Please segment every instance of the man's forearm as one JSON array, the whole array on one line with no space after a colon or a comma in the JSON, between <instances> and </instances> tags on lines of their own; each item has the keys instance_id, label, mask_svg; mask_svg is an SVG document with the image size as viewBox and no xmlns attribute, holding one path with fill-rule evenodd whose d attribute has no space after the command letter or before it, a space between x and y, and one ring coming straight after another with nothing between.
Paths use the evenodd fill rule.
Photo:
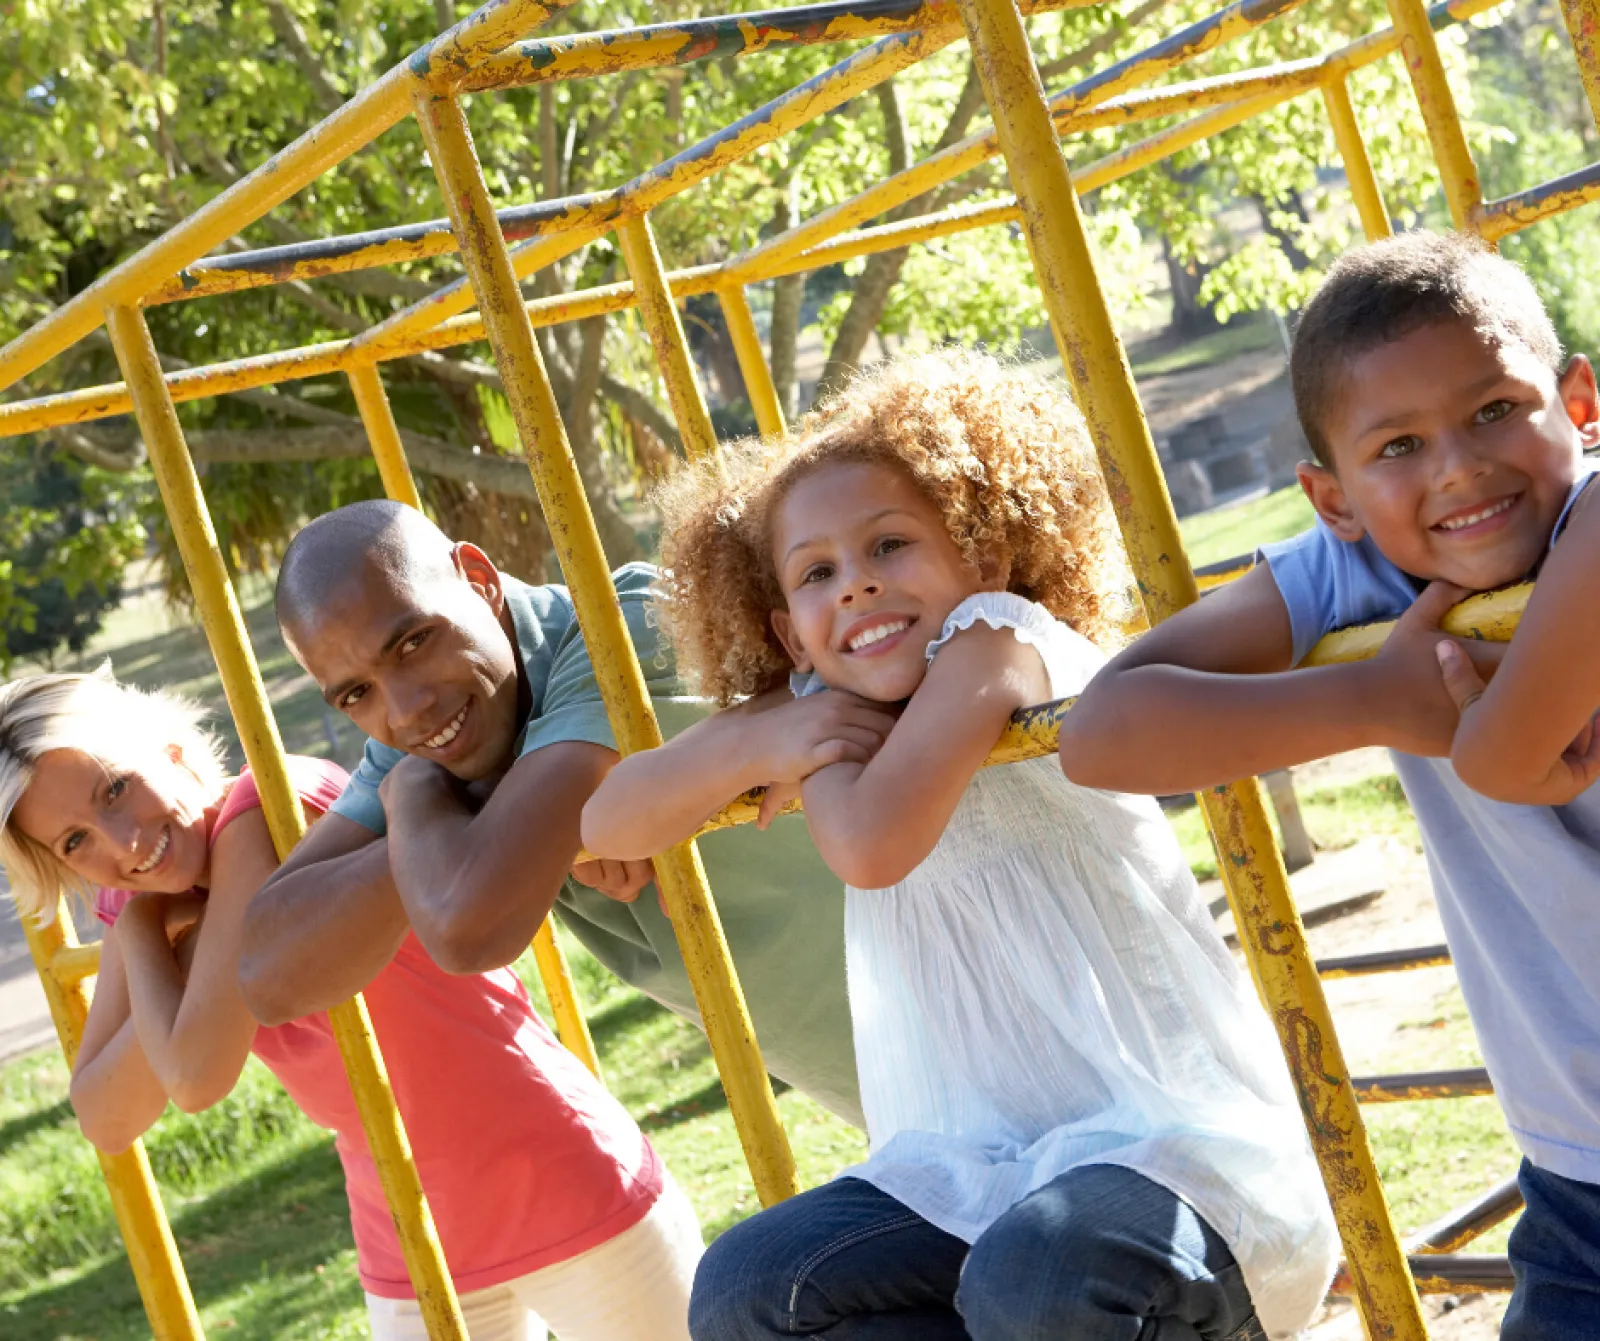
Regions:
<instances>
[{"instance_id":1,"label":"man's forearm","mask_svg":"<svg viewBox=\"0 0 1600 1341\"><path fill-rule=\"evenodd\" d=\"M1145 665L1118 672L1108 683L1093 682L1065 717L1060 734L1060 757L1065 774L1078 785L1116 791L1162 795L1196 791L1364 746L1393 745L1380 698L1361 666L1340 666L1261 675L1216 674L1167 665Z\"/></svg>"},{"instance_id":2,"label":"man's forearm","mask_svg":"<svg viewBox=\"0 0 1600 1341\"><path fill-rule=\"evenodd\" d=\"M284 868L253 899L246 919L240 981L246 1002L261 1024L275 1025L338 1005L362 990L393 958L410 927L391 874L389 848L382 839L347 854L296 869Z\"/></svg>"}]
</instances>

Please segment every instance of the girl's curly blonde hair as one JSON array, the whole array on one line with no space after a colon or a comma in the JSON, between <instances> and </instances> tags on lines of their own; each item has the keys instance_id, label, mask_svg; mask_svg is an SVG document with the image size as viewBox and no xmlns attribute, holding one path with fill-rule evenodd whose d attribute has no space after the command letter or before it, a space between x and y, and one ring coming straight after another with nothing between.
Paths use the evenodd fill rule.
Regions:
<instances>
[{"instance_id":1,"label":"girl's curly blonde hair","mask_svg":"<svg viewBox=\"0 0 1600 1341\"><path fill-rule=\"evenodd\" d=\"M827 463L876 462L905 472L939 510L954 541L970 561L998 551L1011 559L1009 590L1037 602L1092 640L1108 647L1116 641L1128 608L1128 578L1081 413L1067 397L1041 378L980 353L952 348L885 364L865 373L784 439L733 444L711 459L680 468L654 495L662 517L662 579L656 615L677 656L679 672L695 691L722 704L776 687L792 668L769 618L786 605L771 555L771 522L776 506L799 478Z\"/></svg>"}]
</instances>

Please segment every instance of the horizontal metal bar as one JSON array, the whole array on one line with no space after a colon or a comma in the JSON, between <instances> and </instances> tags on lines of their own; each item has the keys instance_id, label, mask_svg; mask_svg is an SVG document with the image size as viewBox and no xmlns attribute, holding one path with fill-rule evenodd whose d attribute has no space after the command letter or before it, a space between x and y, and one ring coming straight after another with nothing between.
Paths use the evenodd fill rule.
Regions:
<instances>
[{"instance_id":1,"label":"horizontal metal bar","mask_svg":"<svg viewBox=\"0 0 1600 1341\"><path fill-rule=\"evenodd\" d=\"M1507 197L1486 203L1480 207L1475 220L1476 229L1485 240L1494 242L1545 219L1600 199L1600 162Z\"/></svg>"},{"instance_id":2,"label":"horizontal metal bar","mask_svg":"<svg viewBox=\"0 0 1600 1341\"><path fill-rule=\"evenodd\" d=\"M101 953L101 946L99 941L87 944L69 944L56 951L50 962L50 972L60 984L67 985L81 981L98 973Z\"/></svg>"},{"instance_id":3,"label":"horizontal metal bar","mask_svg":"<svg viewBox=\"0 0 1600 1341\"><path fill-rule=\"evenodd\" d=\"M1515 1281L1508 1259L1503 1255L1446 1255L1414 1254L1407 1259L1418 1291L1424 1294L1475 1294L1508 1293L1514 1288ZM1341 1263L1329 1290L1330 1294L1344 1296L1354 1292L1345 1264Z\"/></svg>"},{"instance_id":4,"label":"horizontal metal bar","mask_svg":"<svg viewBox=\"0 0 1600 1341\"><path fill-rule=\"evenodd\" d=\"M1477 1067L1460 1069L1361 1077L1352 1077L1351 1083L1361 1103L1405 1102L1423 1100L1470 1097L1492 1094L1493 1088L1485 1068Z\"/></svg>"},{"instance_id":5,"label":"horizontal metal bar","mask_svg":"<svg viewBox=\"0 0 1600 1341\"><path fill-rule=\"evenodd\" d=\"M1408 1251L1424 1255L1451 1254L1512 1216L1524 1206L1524 1200L1517 1179L1514 1175L1467 1204L1448 1213L1418 1232L1408 1243Z\"/></svg>"},{"instance_id":6,"label":"horizontal metal bar","mask_svg":"<svg viewBox=\"0 0 1600 1341\"><path fill-rule=\"evenodd\" d=\"M1451 955L1447 945L1439 944L1414 948L1382 951L1346 956L1321 959L1317 961L1318 972L1324 979L1334 979L1367 976L1391 972L1451 964Z\"/></svg>"}]
</instances>

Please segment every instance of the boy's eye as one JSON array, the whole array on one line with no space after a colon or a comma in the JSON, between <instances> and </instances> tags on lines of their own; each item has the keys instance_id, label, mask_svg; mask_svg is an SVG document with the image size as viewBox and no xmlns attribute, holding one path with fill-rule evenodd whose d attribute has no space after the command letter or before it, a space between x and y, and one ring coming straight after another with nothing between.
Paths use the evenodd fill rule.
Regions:
<instances>
[{"instance_id":1,"label":"boy's eye","mask_svg":"<svg viewBox=\"0 0 1600 1341\"><path fill-rule=\"evenodd\" d=\"M1415 435L1403 435L1384 444L1379 453L1380 457L1391 459L1410 455L1419 450L1422 444L1421 439Z\"/></svg>"},{"instance_id":2,"label":"boy's eye","mask_svg":"<svg viewBox=\"0 0 1600 1341\"><path fill-rule=\"evenodd\" d=\"M1514 406L1511 401L1504 399L1498 399L1480 408L1475 417L1476 421L1480 423L1491 423L1505 418L1513 411Z\"/></svg>"}]
</instances>

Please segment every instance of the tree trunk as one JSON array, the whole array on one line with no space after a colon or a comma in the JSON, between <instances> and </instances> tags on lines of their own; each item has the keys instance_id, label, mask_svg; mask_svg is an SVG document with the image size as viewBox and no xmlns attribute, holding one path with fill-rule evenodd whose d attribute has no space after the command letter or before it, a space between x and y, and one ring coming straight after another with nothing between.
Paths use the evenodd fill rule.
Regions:
<instances>
[{"instance_id":1,"label":"tree trunk","mask_svg":"<svg viewBox=\"0 0 1600 1341\"><path fill-rule=\"evenodd\" d=\"M580 340L570 397L566 410L566 424L573 455L588 498L607 559L612 569L644 557L643 548L617 503L612 484L607 475L599 439L596 403L600 385L606 317L601 315L579 322Z\"/></svg>"},{"instance_id":2,"label":"tree trunk","mask_svg":"<svg viewBox=\"0 0 1600 1341\"><path fill-rule=\"evenodd\" d=\"M1168 273L1172 299L1172 315L1169 330L1172 334L1187 338L1206 334L1217 329L1219 324L1213 312L1198 301L1198 293L1209 267L1198 261L1180 262L1175 256L1169 241L1164 235L1162 239L1163 256Z\"/></svg>"},{"instance_id":3,"label":"tree trunk","mask_svg":"<svg viewBox=\"0 0 1600 1341\"><path fill-rule=\"evenodd\" d=\"M778 401L787 422L793 422L799 411L796 367L797 349L806 280L805 273L774 279L770 339L771 370ZM774 215L773 230L780 233L797 226L798 220L798 174L792 176Z\"/></svg>"}]
</instances>

